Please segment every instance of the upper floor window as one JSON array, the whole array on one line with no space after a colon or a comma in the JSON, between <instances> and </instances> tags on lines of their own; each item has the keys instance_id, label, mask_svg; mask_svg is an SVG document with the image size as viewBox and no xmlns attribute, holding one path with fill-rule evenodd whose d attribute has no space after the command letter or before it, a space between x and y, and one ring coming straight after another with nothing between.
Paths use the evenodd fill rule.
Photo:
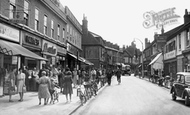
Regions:
<instances>
[{"instance_id":1,"label":"upper floor window","mask_svg":"<svg viewBox=\"0 0 190 115\"><path fill-rule=\"evenodd\" d=\"M51 38L54 38L54 22L55 21L51 20Z\"/></svg>"},{"instance_id":2,"label":"upper floor window","mask_svg":"<svg viewBox=\"0 0 190 115\"><path fill-rule=\"evenodd\" d=\"M15 0L10 0L10 4L9 8L10 6L9 14L9 18L12 19L16 17L16 9Z\"/></svg>"},{"instance_id":3,"label":"upper floor window","mask_svg":"<svg viewBox=\"0 0 190 115\"><path fill-rule=\"evenodd\" d=\"M65 28L63 28L62 37L64 40L65 36Z\"/></svg>"},{"instance_id":4,"label":"upper floor window","mask_svg":"<svg viewBox=\"0 0 190 115\"><path fill-rule=\"evenodd\" d=\"M29 6L29 3L25 0L24 3L24 17L25 25L28 25L29 17L29 13L28 12L29 8L28 10Z\"/></svg>"},{"instance_id":5,"label":"upper floor window","mask_svg":"<svg viewBox=\"0 0 190 115\"><path fill-rule=\"evenodd\" d=\"M58 23L57 31L57 35L59 42L60 40L60 25Z\"/></svg>"},{"instance_id":6,"label":"upper floor window","mask_svg":"<svg viewBox=\"0 0 190 115\"><path fill-rule=\"evenodd\" d=\"M190 44L190 38L189 29L187 29L186 32L186 46L189 46Z\"/></svg>"},{"instance_id":7,"label":"upper floor window","mask_svg":"<svg viewBox=\"0 0 190 115\"><path fill-rule=\"evenodd\" d=\"M44 15L44 34L48 35L47 34L47 17L48 16Z\"/></svg>"},{"instance_id":8,"label":"upper floor window","mask_svg":"<svg viewBox=\"0 0 190 115\"><path fill-rule=\"evenodd\" d=\"M181 50L181 34L178 35L179 41L179 50Z\"/></svg>"},{"instance_id":9,"label":"upper floor window","mask_svg":"<svg viewBox=\"0 0 190 115\"><path fill-rule=\"evenodd\" d=\"M35 30L38 30L39 32L39 10L37 9L35 9Z\"/></svg>"}]
</instances>

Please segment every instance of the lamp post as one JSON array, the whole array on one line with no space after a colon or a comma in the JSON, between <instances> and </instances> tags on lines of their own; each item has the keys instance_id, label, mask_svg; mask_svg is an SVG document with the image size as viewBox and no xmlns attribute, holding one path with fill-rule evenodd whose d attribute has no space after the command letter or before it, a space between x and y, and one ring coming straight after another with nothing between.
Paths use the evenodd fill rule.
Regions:
<instances>
[{"instance_id":1,"label":"lamp post","mask_svg":"<svg viewBox=\"0 0 190 115\"><path fill-rule=\"evenodd\" d=\"M143 59L143 48L144 50L143 46L143 42L139 39L138 38L134 38L134 41L135 43L135 39L136 39L141 42L142 48L142 78L144 78L144 67L143 64L144 66Z\"/></svg>"}]
</instances>

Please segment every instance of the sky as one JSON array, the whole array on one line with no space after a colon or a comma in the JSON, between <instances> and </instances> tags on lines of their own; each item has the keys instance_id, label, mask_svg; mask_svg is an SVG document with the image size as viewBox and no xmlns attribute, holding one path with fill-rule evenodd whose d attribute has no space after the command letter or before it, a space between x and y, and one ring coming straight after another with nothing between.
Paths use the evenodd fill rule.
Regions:
<instances>
[{"instance_id":1,"label":"sky","mask_svg":"<svg viewBox=\"0 0 190 115\"><path fill-rule=\"evenodd\" d=\"M189 13L190 11L190 0L60 0L61 4L64 6L68 6L71 11L80 24L82 24L83 15L87 16L88 24L88 30L101 36L104 40L109 41L115 44L117 44L121 47L123 47L123 45L127 46L131 45L131 43L135 38L137 49L138 47L141 51L142 49L142 44L144 50L145 44L144 42L146 37L151 43L154 39L154 35L156 31L159 35L161 33L161 29L157 29L155 25L149 28L144 28L143 23L145 20L143 16L145 12L149 12L152 11L156 13L171 8L175 8L174 10L175 14L180 16L180 18L177 18L177 23L168 25L165 25L164 28L165 32L166 32L184 23L183 18L183 17L185 13L185 9L187 9Z\"/></svg>"}]
</instances>

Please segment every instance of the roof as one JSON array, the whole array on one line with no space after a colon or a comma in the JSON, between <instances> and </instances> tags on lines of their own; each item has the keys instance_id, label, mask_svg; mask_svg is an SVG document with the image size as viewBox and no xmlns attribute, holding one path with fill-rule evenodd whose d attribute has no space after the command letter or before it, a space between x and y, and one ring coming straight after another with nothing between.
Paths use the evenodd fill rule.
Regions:
<instances>
[{"instance_id":1,"label":"roof","mask_svg":"<svg viewBox=\"0 0 190 115\"><path fill-rule=\"evenodd\" d=\"M177 72L177 74L188 75L190 75L190 72Z\"/></svg>"}]
</instances>

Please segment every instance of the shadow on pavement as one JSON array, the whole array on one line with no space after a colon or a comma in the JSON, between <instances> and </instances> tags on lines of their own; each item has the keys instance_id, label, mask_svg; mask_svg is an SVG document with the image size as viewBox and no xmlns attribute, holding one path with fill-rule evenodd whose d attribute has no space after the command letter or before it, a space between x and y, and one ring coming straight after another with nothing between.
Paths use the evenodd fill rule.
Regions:
<instances>
[{"instance_id":1,"label":"shadow on pavement","mask_svg":"<svg viewBox=\"0 0 190 115\"><path fill-rule=\"evenodd\" d=\"M189 108L190 108L190 106L186 106L185 104L185 100L180 100L182 99L178 100L180 99L173 101L176 102Z\"/></svg>"}]
</instances>

